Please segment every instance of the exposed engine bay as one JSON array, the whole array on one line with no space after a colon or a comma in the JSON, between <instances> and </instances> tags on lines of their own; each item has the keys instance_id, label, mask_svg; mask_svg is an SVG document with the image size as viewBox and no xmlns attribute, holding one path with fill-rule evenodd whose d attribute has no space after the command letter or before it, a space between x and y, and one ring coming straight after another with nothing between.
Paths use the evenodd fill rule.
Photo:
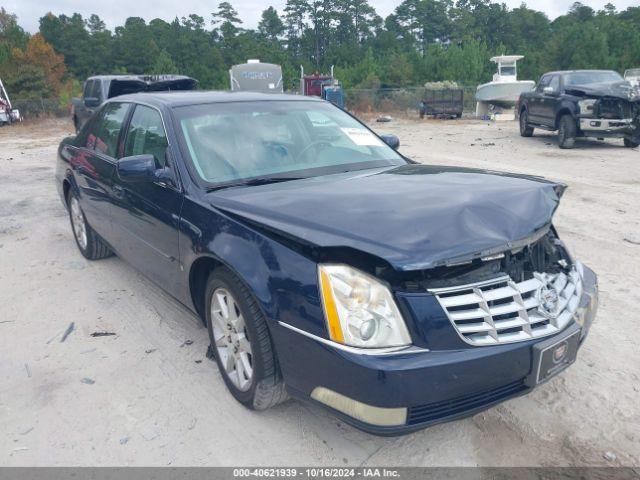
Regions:
<instances>
[{"instance_id":1,"label":"exposed engine bay","mask_svg":"<svg viewBox=\"0 0 640 480\"><path fill-rule=\"evenodd\" d=\"M406 272L400 276L391 274L386 278L399 289L411 292L423 292L427 289L442 288L480 282L508 274L514 282L521 282L533 278L535 273L545 273L550 274L569 273L573 267L573 262L564 244L557 236L556 231L552 228L544 235L530 244L512 250L467 262L463 264L447 266L416 272Z\"/></svg>"},{"instance_id":2,"label":"exposed engine bay","mask_svg":"<svg viewBox=\"0 0 640 480\"><path fill-rule=\"evenodd\" d=\"M626 138L636 143L640 142L640 86L634 86L626 82L603 85L599 88L595 85L583 86L575 86L565 92L582 99L578 100L580 127L583 133L593 136L593 132L605 135L612 135Z\"/></svg>"}]
</instances>

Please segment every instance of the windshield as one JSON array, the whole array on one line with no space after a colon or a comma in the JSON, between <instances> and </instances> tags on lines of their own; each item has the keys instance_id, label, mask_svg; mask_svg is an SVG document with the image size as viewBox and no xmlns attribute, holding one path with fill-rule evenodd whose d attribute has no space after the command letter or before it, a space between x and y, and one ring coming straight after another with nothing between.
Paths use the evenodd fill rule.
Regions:
<instances>
[{"instance_id":1,"label":"windshield","mask_svg":"<svg viewBox=\"0 0 640 480\"><path fill-rule=\"evenodd\" d=\"M501 75L506 76L515 76L516 74L516 67L514 66L502 66L500 69Z\"/></svg>"},{"instance_id":2,"label":"windshield","mask_svg":"<svg viewBox=\"0 0 640 480\"><path fill-rule=\"evenodd\" d=\"M604 83L619 82L624 80L617 72L611 71L595 71L593 72L577 72L566 74L564 80L565 87L575 85L585 85L599 83Z\"/></svg>"},{"instance_id":3,"label":"windshield","mask_svg":"<svg viewBox=\"0 0 640 480\"><path fill-rule=\"evenodd\" d=\"M270 177L302 177L384 166L394 166L406 163L403 158L356 120L331 104L312 101L261 101L253 102L219 103L181 107L174 109L186 152L190 158L195 171L204 182L212 184L239 183L247 179Z\"/></svg>"}]
</instances>

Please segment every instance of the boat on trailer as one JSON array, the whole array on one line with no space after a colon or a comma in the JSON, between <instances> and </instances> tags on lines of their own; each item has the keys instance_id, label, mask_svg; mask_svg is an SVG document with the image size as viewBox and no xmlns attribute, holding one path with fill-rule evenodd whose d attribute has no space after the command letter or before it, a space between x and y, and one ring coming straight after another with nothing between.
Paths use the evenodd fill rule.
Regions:
<instances>
[{"instance_id":1,"label":"boat on trailer","mask_svg":"<svg viewBox=\"0 0 640 480\"><path fill-rule=\"evenodd\" d=\"M505 55L493 57L489 60L497 64L497 71L493 76L493 80L477 87L476 95L477 105L476 112L477 116L483 116L488 114L491 106L497 107L503 109L512 109L518 100L521 93L532 90L535 86L535 82L530 80L517 80L517 62L525 57L521 55Z\"/></svg>"}]
</instances>

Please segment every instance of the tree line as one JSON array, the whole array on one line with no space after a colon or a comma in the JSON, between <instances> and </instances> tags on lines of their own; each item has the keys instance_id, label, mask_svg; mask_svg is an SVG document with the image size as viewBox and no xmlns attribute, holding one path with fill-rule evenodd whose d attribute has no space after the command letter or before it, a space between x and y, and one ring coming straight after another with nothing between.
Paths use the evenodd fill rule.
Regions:
<instances>
[{"instance_id":1,"label":"tree line","mask_svg":"<svg viewBox=\"0 0 640 480\"><path fill-rule=\"evenodd\" d=\"M505 4L482 0L405 0L386 18L381 18L367 0L288 0L282 12L270 6L263 11L257 28L247 28L230 2L221 2L208 18L193 14L171 20L131 17L111 31L99 16L45 14L39 21L39 31L31 35L21 28L15 15L0 9L0 75L13 96L67 99L88 75L112 73L180 73L199 79L201 89L228 89L228 68L251 58L282 65L287 89L297 88L300 65L307 71L328 71L333 64L337 76L347 88L405 87L446 80L472 86L489 80L496 67L488 62L491 56L502 54L521 54L526 56L520 64L520 79L535 79L544 71L579 68L613 69L620 71L640 65L640 7L631 7L619 12L612 3L597 11L576 1L566 14L551 21L544 13L525 6L509 9Z\"/></svg>"}]
</instances>

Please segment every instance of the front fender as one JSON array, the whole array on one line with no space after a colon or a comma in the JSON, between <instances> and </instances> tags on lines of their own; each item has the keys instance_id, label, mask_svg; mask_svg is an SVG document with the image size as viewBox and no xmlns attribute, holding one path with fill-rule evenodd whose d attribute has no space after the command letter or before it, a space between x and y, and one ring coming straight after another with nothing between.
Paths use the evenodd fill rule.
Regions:
<instances>
[{"instance_id":1,"label":"front fender","mask_svg":"<svg viewBox=\"0 0 640 480\"><path fill-rule=\"evenodd\" d=\"M190 273L199 260L206 258L213 259L231 270L250 288L268 320L272 322L282 321L319 336L326 336L323 314L319 296L316 263L308 258L257 231L239 220L228 216L213 207L186 200L182 215L181 238L181 261L186 273L185 284L189 290L186 297L191 298L192 289L189 285Z\"/></svg>"}]
</instances>

